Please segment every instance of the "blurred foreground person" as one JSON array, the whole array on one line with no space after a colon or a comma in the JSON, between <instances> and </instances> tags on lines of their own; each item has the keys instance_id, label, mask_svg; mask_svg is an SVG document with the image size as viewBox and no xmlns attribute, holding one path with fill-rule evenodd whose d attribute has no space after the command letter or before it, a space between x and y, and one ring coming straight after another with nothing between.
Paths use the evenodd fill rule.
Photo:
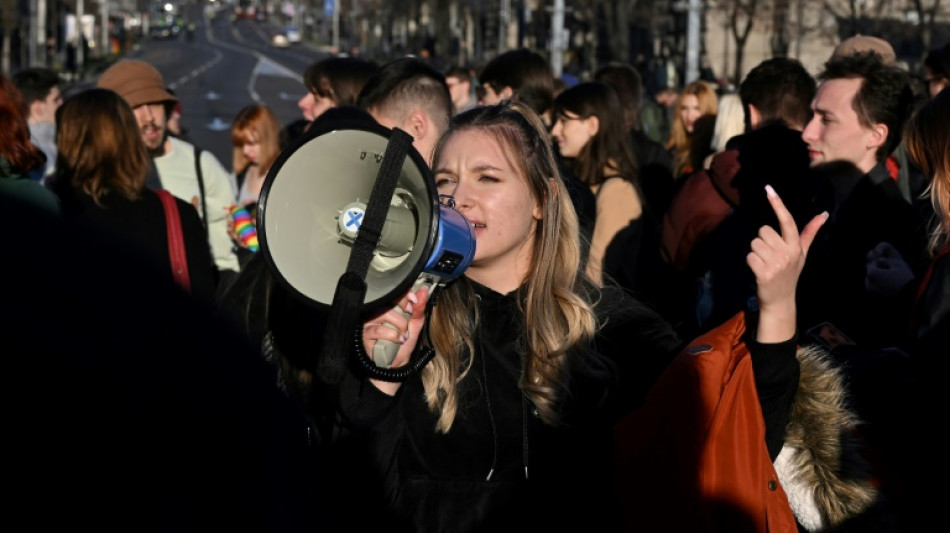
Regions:
<instances>
[{"instance_id":1,"label":"blurred foreground person","mask_svg":"<svg viewBox=\"0 0 950 533\"><path fill-rule=\"evenodd\" d=\"M162 533L219 530L304 532L325 531L329 511L323 504L314 467L320 449L304 415L274 387L272 371L234 331L172 285L164 268L114 237L86 225L64 221L28 204L0 194L0 210L19 225L5 240L13 251L0 262L0 275L9 280L0 309L5 357L3 418L7 432L4 479L18 488L6 498L5 519L37 530L90 529L109 532L134 531Z\"/></svg>"}]
</instances>

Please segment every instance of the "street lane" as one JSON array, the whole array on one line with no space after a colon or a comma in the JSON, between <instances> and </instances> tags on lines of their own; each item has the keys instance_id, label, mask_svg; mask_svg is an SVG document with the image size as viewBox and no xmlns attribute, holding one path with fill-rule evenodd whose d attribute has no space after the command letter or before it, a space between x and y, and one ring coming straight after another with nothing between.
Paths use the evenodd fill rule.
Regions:
<instances>
[{"instance_id":1,"label":"street lane","mask_svg":"<svg viewBox=\"0 0 950 533\"><path fill-rule=\"evenodd\" d=\"M297 45L282 49L271 46L271 36L276 29L263 22L244 20L232 21L224 11L213 17L206 17L199 5L188 5L184 20L193 21L196 26L192 41L187 41L184 33L176 40L148 40L127 56L148 61L162 73L168 87L176 93L182 104L182 124L190 141L215 154L225 167L231 171L233 147L230 137L230 124L240 109L246 105L257 102L267 105L284 125L302 117L296 103L307 91L302 82L302 73L308 65L326 56L311 46Z\"/></svg>"}]
</instances>

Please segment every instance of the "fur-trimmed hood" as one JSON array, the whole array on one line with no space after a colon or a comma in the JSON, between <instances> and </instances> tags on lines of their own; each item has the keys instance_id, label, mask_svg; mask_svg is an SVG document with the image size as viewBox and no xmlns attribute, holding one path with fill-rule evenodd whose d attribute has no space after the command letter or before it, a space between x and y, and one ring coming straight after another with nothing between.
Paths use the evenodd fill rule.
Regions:
<instances>
[{"instance_id":1,"label":"fur-trimmed hood","mask_svg":"<svg viewBox=\"0 0 950 533\"><path fill-rule=\"evenodd\" d=\"M864 453L863 444L858 432L860 421L850 409L844 378L828 352L816 346L800 347L797 354L801 375L786 434L785 445L774 465L796 519L808 531L895 531L899 529L875 486L872 468Z\"/></svg>"}]
</instances>

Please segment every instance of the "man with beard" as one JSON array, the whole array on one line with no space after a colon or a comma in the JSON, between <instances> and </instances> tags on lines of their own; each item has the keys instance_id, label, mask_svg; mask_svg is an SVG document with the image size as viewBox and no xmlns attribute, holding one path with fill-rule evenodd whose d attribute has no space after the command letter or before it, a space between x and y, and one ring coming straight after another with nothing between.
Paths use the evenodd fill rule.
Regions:
<instances>
[{"instance_id":1,"label":"man with beard","mask_svg":"<svg viewBox=\"0 0 950 533\"><path fill-rule=\"evenodd\" d=\"M234 178L212 154L169 134L167 124L169 108L177 102L177 98L168 92L161 74L155 67L143 60L120 60L106 70L97 81L99 87L113 90L125 99L135 114L144 142L150 153L155 167L148 184L151 188L167 190L176 197L192 203L199 212L206 228L213 258L218 270L218 283L219 293L231 283L239 271L239 265L228 229L229 208L235 203L236 193Z\"/></svg>"}]
</instances>

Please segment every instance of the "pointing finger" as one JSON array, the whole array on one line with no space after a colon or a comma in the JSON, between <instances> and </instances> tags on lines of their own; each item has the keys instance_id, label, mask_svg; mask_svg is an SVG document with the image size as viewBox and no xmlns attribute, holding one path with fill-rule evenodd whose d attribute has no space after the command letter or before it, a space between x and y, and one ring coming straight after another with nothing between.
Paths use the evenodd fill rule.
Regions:
<instances>
[{"instance_id":1,"label":"pointing finger","mask_svg":"<svg viewBox=\"0 0 950 533\"><path fill-rule=\"evenodd\" d=\"M778 219L782 237L787 243L792 245L796 244L799 238L798 230L793 217L771 185L765 186L767 196Z\"/></svg>"}]
</instances>

